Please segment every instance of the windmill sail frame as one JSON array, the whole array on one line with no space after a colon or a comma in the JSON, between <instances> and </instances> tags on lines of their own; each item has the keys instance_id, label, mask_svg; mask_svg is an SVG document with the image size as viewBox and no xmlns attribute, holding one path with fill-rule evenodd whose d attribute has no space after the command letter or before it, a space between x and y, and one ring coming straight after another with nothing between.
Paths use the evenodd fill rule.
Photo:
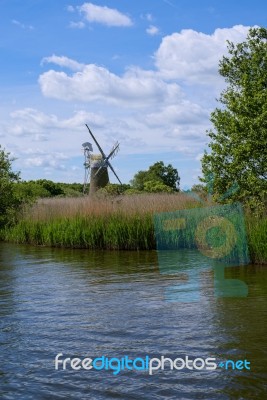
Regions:
<instances>
[{"instance_id":1,"label":"windmill sail frame","mask_svg":"<svg viewBox=\"0 0 267 400\"><path fill-rule=\"evenodd\" d=\"M93 149L91 143L87 142L83 143L85 158L84 167L85 165L84 190L84 194L86 193L88 186L90 175L90 189L89 193L90 195L94 194L97 190L104 187L109 183L108 169L109 167L121 185L122 183L111 164L110 161L115 157L119 150L119 144L120 143L116 142L107 157L106 155L98 142L96 138L87 124L85 124L88 130L91 137L99 150L100 154L92 154Z\"/></svg>"}]
</instances>

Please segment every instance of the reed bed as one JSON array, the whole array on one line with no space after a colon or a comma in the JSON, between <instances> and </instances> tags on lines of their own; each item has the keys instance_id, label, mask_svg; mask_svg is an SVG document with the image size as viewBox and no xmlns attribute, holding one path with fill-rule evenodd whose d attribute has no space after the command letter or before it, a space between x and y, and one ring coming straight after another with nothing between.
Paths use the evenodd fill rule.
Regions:
<instances>
[{"instance_id":1,"label":"reed bed","mask_svg":"<svg viewBox=\"0 0 267 400\"><path fill-rule=\"evenodd\" d=\"M91 197L87 196L78 198L63 198L41 199L32 207L28 210L24 212L24 219L34 221L49 221L60 218L86 217L91 216L101 217L102 216L108 216L116 214L131 216L136 215L153 214L159 212L172 211L172 210L193 208L198 206L196 200L182 193L175 194L141 194L126 196L106 197L102 196L96 197Z\"/></svg>"},{"instance_id":2,"label":"reed bed","mask_svg":"<svg viewBox=\"0 0 267 400\"><path fill-rule=\"evenodd\" d=\"M144 194L116 197L101 197L63 198L41 199L30 208L25 210L18 224L1 232L0 236L2 240L21 243L56 247L119 250L147 250L156 249L159 245L155 231L155 214L199 208L204 208L216 204L208 203L203 204L182 193L176 194ZM267 218L257 218L249 213L246 217L247 239L251 260L255 263L267 263ZM174 233L170 240L179 248L192 248L197 246L193 238L197 222L197 218L196 223L184 231L180 230L178 235ZM239 247L242 251L242 240L241 236ZM196 218L201 211L196 211ZM216 244L214 237L211 241ZM213 234L218 236L218 232Z\"/></svg>"},{"instance_id":3,"label":"reed bed","mask_svg":"<svg viewBox=\"0 0 267 400\"><path fill-rule=\"evenodd\" d=\"M153 233L152 219L145 216L141 217L135 216L128 217L117 214L109 217L101 216L98 217L94 216L83 217L79 216L72 218L60 218L48 221L33 221L23 220L13 228L5 231L5 240L20 243L57 247L76 248L119 250L147 250L155 248Z\"/></svg>"},{"instance_id":4,"label":"reed bed","mask_svg":"<svg viewBox=\"0 0 267 400\"><path fill-rule=\"evenodd\" d=\"M156 248L154 233L153 214L180 209L186 209L195 207L199 204L193 199L183 194L146 194L116 197L97 197L41 199L29 209L25 210L21 219L17 225L2 232L2 238L7 241L22 243L60 247L119 250L147 250Z\"/></svg>"},{"instance_id":5,"label":"reed bed","mask_svg":"<svg viewBox=\"0 0 267 400\"><path fill-rule=\"evenodd\" d=\"M267 264L267 220L266 216L262 218L258 217L254 217L248 214L246 218L246 222L248 241L249 249L251 261L256 264Z\"/></svg>"}]
</instances>

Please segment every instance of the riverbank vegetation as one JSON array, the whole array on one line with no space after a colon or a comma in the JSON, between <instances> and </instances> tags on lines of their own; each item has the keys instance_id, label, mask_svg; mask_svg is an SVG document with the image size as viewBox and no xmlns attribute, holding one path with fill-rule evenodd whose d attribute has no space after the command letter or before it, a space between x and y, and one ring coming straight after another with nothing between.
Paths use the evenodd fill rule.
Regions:
<instances>
[{"instance_id":1,"label":"riverbank vegetation","mask_svg":"<svg viewBox=\"0 0 267 400\"><path fill-rule=\"evenodd\" d=\"M244 215L246 216L245 220L246 224L247 237L250 257L251 261L256 264L267 264L267 214L265 211L265 215L254 215L248 212Z\"/></svg>"},{"instance_id":2,"label":"riverbank vegetation","mask_svg":"<svg viewBox=\"0 0 267 400\"><path fill-rule=\"evenodd\" d=\"M82 194L83 185L79 184L61 184L46 180L20 182L18 173L12 172L9 154L0 149L1 218L0 223L0 240L18 243L46 246L108 250L148 250L157 249L154 218L159 213L174 212L178 210L187 210L196 209L196 215L203 209L220 205L214 202L207 187L200 185L195 185L191 191L183 192L179 191L179 180L178 173L169 165L167 170L162 162L156 163L154 168L150 167L148 171L139 171L135 176L134 185L114 185L110 184L94 197ZM247 239L251 261L255 263L267 263L267 211L262 207L253 210L244 204L245 221L247 232ZM193 240L195 227L193 225L184 231L176 230L174 239L185 248L197 247L197 243ZM162 170L168 174L173 170L175 179L162 180ZM213 232L213 243L216 243L217 237L224 237L219 233ZM66 191L72 190L71 196ZM218 246L221 244L219 239Z\"/></svg>"},{"instance_id":3,"label":"riverbank vegetation","mask_svg":"<svg viewBox=\"0 0 267 400\"><path fill-rule=\"evenodd\" d=\"M169 194L163 193L161 194L144 194L109 197L98 196L97 198L84 197L80 198L63 198L41 199L32 206L25 209L20 219L15 225L3 228L0 234L2 240L18 243L58 247L95 249L104 250L149 250L156 249L154 218L155 214L207 207L216 207L216 204L209 201L203 203L183 193ZM267 216L257 216L246 210L245 219L248 245L251 261L255 263L267 263ZM193 230L187 229L186 237L183 246L192 248L193 243L197 249L197 243L192 240Z\"/></svg>"},{"instance_id":4,"label":"riverbank vegetation","mask_svg":"<svg viewBox=\"0 0 267 400\"><path fill-rule=\"evenodd\" d=\"M170 195L164 194L144 194L117 196L113 197L100 195L94 198L86 196L81 198L64 198L44 199L40 200L31 207L24 210L20 220L15 226L2 229L2 239L19 243L26 243L51 246L97 249L147 250L156 248L153 224L153 215L157 213L180 209L185 209L196 207L197 201L179 193Z\"/></svg>"}]
</instances>

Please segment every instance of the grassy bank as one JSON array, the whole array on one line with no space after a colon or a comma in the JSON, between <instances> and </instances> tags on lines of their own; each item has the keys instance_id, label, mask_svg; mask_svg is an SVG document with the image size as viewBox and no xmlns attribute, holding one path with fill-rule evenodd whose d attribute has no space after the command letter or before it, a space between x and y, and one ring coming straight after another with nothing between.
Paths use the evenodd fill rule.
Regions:
<instances>
[{"instance_id":1,"label":"grassy bank","mask_svg":"<svg viewBox=\"0 0 267 400\"><path fill-rule=\"evenodd\" d=\"M117 249L130 250L146 250L155 248L155 244L153 234L152 220L150 216L144 214L142 218L138 215L128 217L119 213L108 217L102 216L91 216L85 217L81 216L77 216L73 218L58 218L54 220L41 222L24 220L12 229L5 232L5 240L20 243L28 243L36 245L42 245L58 247L98 249L108 249L113 250Z\"/></svg>"},{"instance_id":2,"label":"grassy bank","mask_svg":"<svg viewBox=\"0 0 267 400\"><path fill-rule=\"evenodd\" d=\"M254 217L250 215L246 215L246 223L248 243L250 257L253 263L258 264L267 264L267 217L262 218L258 217Z\"/></svg>"},{"instance_id":3,"label":"grassy bank","mask_svg":"<svg viewBox=\"0 0 267 400\"><path fill-rule=\"evenodd\" d=\"M156 213L169 212L177 210L185 210L202 207L197 201L183 194L141 194L143 195L125 196L118 198L100 198L92 199L88 197L78 198L58 198L41 200L30 209L25 211L19 223L15 226L1 232L2 240L19 243L60 247L119 250L148 250L156 248L153 217ZM257 219L250 214L246 219L247 237L251 260L256 263L267 263L267 219ZM194 242L192 238L194 226L191 231L187 229L187 236L183 238L183 247L191 247ZM181 238L181 231L179 231L179 241ZM212 204L204 204L209 207Z\"/></svg>"}]
</instances>

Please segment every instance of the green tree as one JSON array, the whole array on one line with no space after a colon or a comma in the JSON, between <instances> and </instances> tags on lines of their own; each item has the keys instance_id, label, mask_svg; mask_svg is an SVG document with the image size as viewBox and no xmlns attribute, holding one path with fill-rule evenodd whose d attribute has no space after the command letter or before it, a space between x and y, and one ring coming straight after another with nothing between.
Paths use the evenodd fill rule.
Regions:
<instances>
[{"instance_id":1,"label":"green tree","mask_svg":"<svg viewBox=\"0 0 267 400\"><path fill-rule=\"evenodd\" d=\"M108 183L105 187L98 190L99 194L111 195L115 196L123 194L126 190L130 189L132 187L128 184L116 184Z\"/></svg>"},{"instance_id":2,"label":"green tree","mask_svg":"<svg viewBox=\"0 0 267 400\"><path fill-rule=\"evenodd\" d=\"M173 189L169 186L168 186L161 182L157 180L149 180L151 181L146 181L144 184L144 191L151 193L167 192L169 193L173 192Z\"/></svg>"},{"instance_id":3,"label":"green tree","mask_svg":"<svg viewBox=\"0 0 267 400\"><path fill-rule=\"evenodd\" d=\"M143 194L144 192L137 190L139 189L129 188L131 189L127 189L124 193L126 195L130 195Z\"/></svg>"},{"instance_id":4,"label":"green tree","mask_svg":"<svg viewBox=\"0 0 267 400\"><path fill-rule=\"evenodd\" d=\"M37 180L34 182L41 186L49 192L52 197L62 195L64 195L64 191L60 185L60 183L56 183L50 180L42 179L38 180Z\"/></svg>"},{"instance_id":5,"label":"green tree","mask_svg":"<svg viewBox=\"0 0 267 400\"><path fill-rule=\"evenodd\" d=\"M175 191L179 191L180 178L177 170L171 164L165 165L161 160L149 167L149 169L145 171L140 171L136 174L131 182L133 188L141 191L145 190L145 183L151 181L160 183L167 186Z\"/></svg>"},{"instance_id":6,"label":"green tree","mask_svg":"<svg viewBox=\"0 0 267 400\"><path fill-rule=\"evenodd\" d=\"M211 121L214 128L207 133L211 140L209 145L210 153L205 152L202 161L203 182L212 182L215 199L219 200L226 192L230 200L238 200L253 204L262 203L267 194L267 40L267 30L263 28L254 28L249 30L246 41L238 44L228 43L229 56L224 56L219 64L219 72L225 79L227 86L219 98L222 108L217 108L211 114ZM230 189L235 184L235 190Z\"/></svg>"},{"instance_id":7,"label":"green tree","mask_svg":"<svg viewBox=\"0 0 267 400\"><path fill-rule=\"evenodd\" d=\"M69 191L70 189L80 194L83 194L84 184L80 183L59 183L61 188L62 188L66 195L67 197L68 193L68 189Z\"/></svg>"},{"instance_id":8,"label":"green tree","mask_svg":"<svg viewBox=\"0 0 267 400\"><path fill-rule=\"evenodd\" d=\"M19 198L24 201L30 202L34 201L38 198L51 197L51 196L50 192L46 190L43 186L39 184L34 181L21 181L14 185L14 190L18 198Z\"/></svg>"},{"instance_id":9,"label":"green tree","mask_svg":"<svg viewBox=\"0 0 267 400\"><path fill-rule=\"evenodd\" d=\"M12 162L13 160L8 153L3 150L0 144L0 228L9 223L13 223L16 218L17 213L19 210L21 203L14 190L15 183L19 182L19 173L12 172Z\"/></svg>"}]
</instances>

